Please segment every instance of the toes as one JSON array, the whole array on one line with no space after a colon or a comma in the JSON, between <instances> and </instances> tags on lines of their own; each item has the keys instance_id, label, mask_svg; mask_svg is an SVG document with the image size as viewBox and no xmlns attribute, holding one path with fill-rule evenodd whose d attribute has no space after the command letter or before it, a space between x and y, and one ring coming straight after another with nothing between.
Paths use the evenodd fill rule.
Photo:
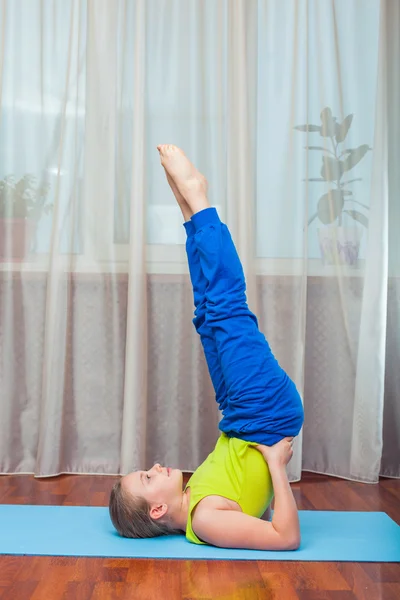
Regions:
<instances>
[{"instance_id":1,"label":"toes","mask_svg":"<svg viewBox=\"0 0 400 600\"><path fill-rule=\"evenodd\" d=\"M162 156L166 156L167 154L171 154L175 152L182 152L177 146L170 144L161 144L157 146L157 149Z\"/></svg>"},{"instance_id":2,"label":"toes","mask_svg":"<svg viewBox=\"0 0 400 600\"><path fill-rule=\"evenodd\" d=\"M159 152L162 156L165 156L166 153L168 148L168 145L164 144L161 144L157 146L157 148Z\"/></svg>"},{"instance_id":3,"label":"toes","mask_svg":"<svg viewBox=\"0 0 400 600\"><path fill-rule=\"evenodd\" d=\"M170 153L172 146L167 144L161 144L157 146L157 149L161 155L161 156L165 156L165 155Z\"/></svg>"}]
</instances>

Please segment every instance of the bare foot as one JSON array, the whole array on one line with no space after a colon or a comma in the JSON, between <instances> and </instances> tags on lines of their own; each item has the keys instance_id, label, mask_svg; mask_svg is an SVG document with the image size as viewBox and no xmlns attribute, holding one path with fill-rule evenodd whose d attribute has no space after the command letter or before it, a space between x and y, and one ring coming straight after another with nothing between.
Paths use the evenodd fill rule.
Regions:
<instances>
[{"instance_id":1,"label":"bare foot","mask_svg":"<svg viewBox=\"0 0 400 600\"><path fill-rule=\"evenodd\" d=\"M179 206L182 212L185 222L189 221L193 213L190 207L178 189L174 181L167 171L164 168L168 182L173 192Z\"/></svg>"},{"instance_id":2,"label":"bare foot","mask_svg":"<svg viewBox=\"0 0 400 600\"><path fill-rule=\"evenodd\" d=\"M173 180L178 190L190 207L193 213L198 212L210 206L207 197L208 184L206 179L192 164L181 149L173 145L159 145L157 148L159 151L163 167Z\"/></svg>"}]
</instances>

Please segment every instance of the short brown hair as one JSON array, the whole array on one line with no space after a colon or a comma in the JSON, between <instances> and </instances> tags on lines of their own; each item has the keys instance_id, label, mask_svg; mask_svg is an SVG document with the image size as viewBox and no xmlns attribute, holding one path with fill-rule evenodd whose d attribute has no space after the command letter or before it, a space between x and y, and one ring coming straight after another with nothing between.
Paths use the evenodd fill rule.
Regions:
<instances>
[{"instance_id":1,"label":"short brown hair","mask_svg":"<svg viewBox=\"0 0 400 600\"><path fill-rule=\"evenodd\" d=\"M181 530L172 528L168 523L153 520L150 515L150 506L144 498L139 496L134 496L122 488L121 478L113 487L110 496L109 506L110 518L115 528L121 536L129 538L148 538L166 535L174 535L183 533Z\"/></svg>"}]
</instances>

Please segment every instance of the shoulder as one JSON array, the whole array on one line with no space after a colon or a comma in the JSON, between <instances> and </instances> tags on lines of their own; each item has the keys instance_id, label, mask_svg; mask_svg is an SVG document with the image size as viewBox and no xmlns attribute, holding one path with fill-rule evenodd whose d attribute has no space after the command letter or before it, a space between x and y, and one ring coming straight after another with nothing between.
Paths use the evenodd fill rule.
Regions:
<instances>
[{"instance_id":1,"label":"shoulder","mask_svg":"<svg viewBox=\"0 0 400 600\"><path fill-rule=\"evenodd\" d=\"M200 500L196 506L193 509L189 520L190 528L194 535L201 541L206 542L201 535L211 527L212 528L213 519L218 517L221 512L242 512L242 510L238 503L222 496L214 495L209 495ZM210 513L212 517L210 521Z\"/></svg>"},{"instance_id":2,"label":"shoulder","mask_svg":"<svg viewBox=\"0 0 400 600\"><path fill-rule=\"evenodd\" d=\"M240 505L235 501L219 495L208 495L200 500L194 509L192 515L192 520L198 515L204 512L208 512L210 510L225 510L242 511Z\"/></svg>"}]
</instances>

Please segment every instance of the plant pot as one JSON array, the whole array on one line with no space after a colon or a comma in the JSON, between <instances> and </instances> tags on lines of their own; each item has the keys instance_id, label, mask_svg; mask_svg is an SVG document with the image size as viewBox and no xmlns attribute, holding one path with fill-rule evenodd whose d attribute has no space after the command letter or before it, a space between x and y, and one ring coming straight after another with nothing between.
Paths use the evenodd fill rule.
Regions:
<instances>
[{"instance_id":1,"label":"plant pot","mask_svg":"<svg viewBox=\"0 0 400 600\"><path fill-rule=\"evenodd\" d=\"M10 219L0 219L0 262L13 261L22 261L26 256L29 251L30 246L34 232L34 224L32 220L20 218Z\"/></svg>"},{"instance_id":2,"label":"plant pot","mask_svg":"<svg viewBox=\"0 0 400 600\"><path fill-rule=\"evenodd\" d=\"M362 238L363 230L359 227L344 227L328 226L318 229L318 235L322 261L324 265L332 265L336 264L345 265L356 268L358 263L358 259L360 244Z\"/></svg>"}]
</instances>

